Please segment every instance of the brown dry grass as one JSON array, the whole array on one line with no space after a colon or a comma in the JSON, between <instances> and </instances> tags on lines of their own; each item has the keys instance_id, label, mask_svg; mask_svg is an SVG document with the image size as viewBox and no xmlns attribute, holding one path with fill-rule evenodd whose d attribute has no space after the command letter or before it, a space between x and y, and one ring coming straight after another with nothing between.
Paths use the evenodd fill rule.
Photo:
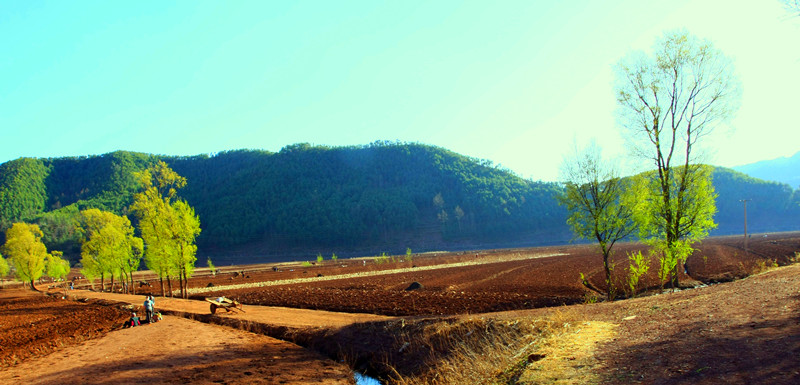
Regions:
<instances>
[{"instance_id":1,"label":"brown dry grass","mask_svg":"<svg viewBox=\"0 0 800 385\"><path fill-rule=\"evenodd\" d=\"M409 385L443 385L472 383L491 384L582 384L595 382L591 370L597 363L593 355L594 347L600 342L612 338L614 325L608 323L584 321L571 312L556 311L545 318L466 318L454 323L436 323L428 325L407 344L426 345L431 352L442 352L430 356L425 365L428 369L412 376L403 376L395 371L392 380L392 384Z\"/></svg>"}]
</instances>

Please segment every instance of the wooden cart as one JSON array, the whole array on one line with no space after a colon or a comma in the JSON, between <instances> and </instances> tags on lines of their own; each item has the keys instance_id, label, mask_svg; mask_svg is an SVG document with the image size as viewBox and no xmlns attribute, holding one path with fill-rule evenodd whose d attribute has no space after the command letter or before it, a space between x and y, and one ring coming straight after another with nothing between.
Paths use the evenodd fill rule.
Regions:
<instances>
[{"instance_id":1,"label":"wooden cart","mask_svg":"<svg viewBox=\"0 0 800 385\"><path fill-rule=\"evenodd\" d=\"M244 312L242 304L237 301L233 300L223 297L208 297L204 299L210 303L210 310L211 314L215 314L217 309L221 308L226 310L226 312L237 311Z\"/></svg>"}]
</instances>

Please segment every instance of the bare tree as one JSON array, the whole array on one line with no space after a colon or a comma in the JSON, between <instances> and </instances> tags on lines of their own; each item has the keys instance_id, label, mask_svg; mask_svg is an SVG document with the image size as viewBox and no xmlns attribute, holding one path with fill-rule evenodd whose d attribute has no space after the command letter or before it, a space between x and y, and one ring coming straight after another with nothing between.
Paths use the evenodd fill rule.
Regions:
<instances>
[{"instance_id":1,"label":"bare tree","mask_svg":"<svg viewBox=\"0 0 800 385\"><path fill-rule=\"evenodd\" d=\"M692 253L691 244L707 236L708 230L715 227L713 216L716 210L710 172L700 164L698 147L719 123L727 119L738 107L738 81L733 75L731 62L708 42L700 40L684 31L667 33L656 43L652 54L637 53L621 61L618 67L618 83L616 87L620 123L633 153L648 161L653 171L642 175L638 213L643 234L662 257L662 266L668 270L672 286L677 288L679 262L684 261Z\"/></svg>"}]
</instances>

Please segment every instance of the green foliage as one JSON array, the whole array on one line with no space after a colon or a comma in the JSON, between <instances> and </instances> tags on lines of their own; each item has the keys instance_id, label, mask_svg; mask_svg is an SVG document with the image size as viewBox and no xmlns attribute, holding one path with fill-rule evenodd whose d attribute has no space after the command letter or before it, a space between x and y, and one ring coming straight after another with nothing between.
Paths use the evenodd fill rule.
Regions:
<instances>
[{"instance_id":1,"label":"green foliage","mask_svg":"<svg viewBox=\"0 0 800 385\"><path fill-rule=\"evenodd\" d=\"M0 232L8 229L14 222L27 221L45 209L47 198L47 191L45 182L50 172L49 167L41 160L29 158L21 158L0 164Z\"/></svg>"},{"instance_id":2,"label":"green foliage","mask_svg":"<svg viewBox=\"0 0 800 385\"><path fill-rule=\"evenodd\" d=\"M303 261L301 264L302 267L309 267L313 266L311 262L307 261Z\"/></svg>"},{"instance_id":3,"label":"green foliage","mask_svg":"<svg viewBox=\"0 0 800 385\"><path fill-rule=\"evenodd\" d=\"M388 263L390 260L389 256L384 252L382 252L381 255L376 257L375 259L375 263L377 264L381 264Z\"/></svg>"},{"instance_id":4,"label":"green foliage","mask_svg":"<svg viewBox=\"0 0 800 385\"><path fill-rule=\"evenodd\" d=\"M573 158L568 158L562 163L561 172L564 183L563 194L559 196L559 203L566 207L569 214L567 222L577 237L597 241L602 255L608 301L615 297L615 289L611 278L612 268L608 263L614 245L634 232L636 228L632 208L626 201L631 198L624 196L628 192L626 180L620 179L614 166L601 158L600 148L593 143L580 153L576 153Z\"/></svg>"},{"instance_id":5,"label":"green foliage","mask_svg":"<svg viewBox=\"0 0 800 385\"><path fill-rule=\"evenodd\" d=\"M10 266L7 260L0 254L0 278L4 277L8 275L10 270Z\"/></svg>"},{"instance_id":6,"label":"green foliage","mask_svg":"<svg viewBox=\"0 0 800 385\"><path fill-rule=\"evenodd\" d=\"M210 257L208 257L206 263L207 261L207 266L209 269L212 275L216 275L216 272L217 270Z\"/></svg>"},{"instance_id":7,"label":"green foliage","mask_svg":"<svg viewBox=\"0 0 800 385\"><path fill-rule=\"evenodd\" d=\"M635 297L638 290L638 285L641 277L645 275L649 271L650 265L650 260L643 255L641 251L628 254L629 265L628 270L628 274L626 278L626 282L630 291L631 295Z\"/></svg>"},{"instance_id":8,"label":"green foliage","mask_svg":"<svg viewBox=\"0 0 800 385\"><path fill-rule=\"evenodd\" d=\"M711 168L703 165L690 165L687 169L683 167L671 169L660 176L655 172L644 173L635 177L632 186L633 198L627 202L633 208L640 231L640 235L651 248L654 255L660 255L659 276L663 283L670 277L674 286L677 282L677 270L693 252L692 245L708 236L710 230L716 227L713 217L716 211L715 201L716 195L711 179Z\"/></svg>"},{"instance_id":9,"label":"green foliage","mask_svg":"<svg viewBox=\"0 0 800 385\"><path fill-rule=\"evenodd\" d=\"M142 240L134 235L134 230L128 218L97 209L88 209L81 212L81 220L79 228L83 238L83 243L81 249L81 255L82 273L92 280L98 276L103 282L106 276L112 279L118 277L124 281L134 271L138 269L142 254L143 244Z\"/></svg>"},{"instance_id":10,"label":"green foliage","mask_svg":"<svg viewBox=\"0 0 800 385\"><path fill-rule=\"evenodd\" d=\"M320 254L318 252L316 259L317 263L322 263L324 261L324 257Z\"/></svg>"},{"instance_id":11,"label":"green foliage","mask_svg":"<svg viewBox=\"0 0 800 385\"><path fill-rule=\"evenodd\" d=\"M148 268L156 272L160 278L178 276L181 286L182 297L188 296L185 284L192 275L196 260L196 247L195 240L201 230L198 216L190 205L177 197L177 190L186 185L186 179L175 172L164 162L160 161L144 171L135 175L140 184L142 191L135 195L131 210L137 217L142 238L147 246L143 254Z\"/></svg>"},{"instance_id":12,"label":"green foliage","mask_svg":"<svg viewBox=\"0 0 800 385\"><path fill-rule=\"evenodd\" d=\"M714 190L709 167L698 164L697 148L702 148L701 138L708 136L718 123L729 118L738 106L738 84L730 60L706 41L702 41L683 31L666 33L656 44L651 54L640 53L620 62L618 82L616 89L620 124L626 130L625 135L633 151L656 168L640 178L638 218L643 234L662 258L661 272L669 275L672 288L679 285L677 267L692 251L690 245L707 236L709 231L715 227L713 216L716 211Z\"/></svg>"},{"instance_id":13,"label":"green foliage","mask_svg":"<svg viewBox=\"0 0 800 385\"><path fill-rule=\"evenodd\" d=\"M70 266L69 261L62 258L62 252L58 251L54 251L47 255L45 264L46 266L45 271L47 276L52 278L55 280L59 280L65 278L69 274L70 270Z\"/></svg>"},{"instance_id":14,"label":"green foliage","mask_svg":"<svg viewBox=\"0 0 800 385\"><path fill-rule=\"evenodd\" d=\"M225 151L213 156L159 157L189 182L179 193L203 220L203 231L196 237L196 246L207 249L249 244L268 244L273 251L290 248L351 250L407 242L430 245L431 238L445 243L470 241L500 244L505 242L558 243L570 239L566 208L557 204L556 196L562 193L561 185L523 179L490 162L466 157L441 148L418 144L377 142L366 146L335 147L291 145L276 153L249 150ZM158 162L155 156L123 151L97 156L48 159L22 159L0 164L0 208L0 231L22 217L40 226L46 248L60 250L73 262L80 258L81 237L75 226L82 210L93 208L129 216L138 229L142 219L133 216L133 196L141 190L137 174ZM753 231L794 230L800 210L800 195L784 185L763 184L714 172L714 183L718 193L720 233L741 232L741 197L739 187L745 187L753 202L748 217ZM439 222L442 211L448 220Z\"/></svg>"},{"instance_id":15,"label":"green foliage","mask_svg":"<svg viewBox=\"0 0 800 385\"><path fill-rule=\"evenodd\" d=\"M331 258L332 261L336 262L338 260L338 256L334 253L332 253Z\"/></svg>"},{"instance_id":16,"label":"green foliage","mask_svg":"<svg viewBox=\"0 0 800 385\"><path fill-rule=\"evenodd\" d=\"M37 225L18 222L13 224L6 232L6 241L3 247L3 252L8 255L16 271L16 275L20 280L30 282L32 290L34 289L33 282L42 276L45 266L45 259L48 254L45 246L41 241L43 234Z\"/></svg>"},{"instance_id":17,"label":"green foliage","mask_svg":"<svg viewBox=\"0 0 800 385\"><path fill-rule=\"evenodd\" d=\"M196 249L195 240L201 231L199 219L193 208L184 201L178 200L173 205L173 209L175 216L172 229L173 233L173 238L178 250L177 256L175 263L184 274L184 278L190 278L194 269L196 258Z\"/></svg>"},{"instance_id":18,"label":"green foliage","mask_svg":"<svg viewBox=\"0 0 800 385\"><path fill-rule=\"evenodd\" d=\"M122 151L118 151L98 156L82 157L72 157L49 159L45 161L52 170L47 180L48 200L48 209L53 210L73 205L76 212L84 209L94 208L119 214L123 214L126 207L130 205L139 185L135 174L145 169L156 160L152 155Z\"/></svg>"},{"instance_id":19,"label":"green foliage","mask_svg":"<svg viewBox=\"0 0 800 385\"><path fill-rule=\"evenodd\" d=\"M166 158L169 165L193 182L182 193L204 218L204 233L197 241L202 245L222 246L252 242L267 242L278 247L305 246L352 246L381 244L390 239L416 234L438 220L442 210L451 219L437 229L447 242L464 238L491 241L529 239L532 233L543 240L566 236L564 226L549 226L552 218L563 218L563 211L552 200L558 189L558 185L524 180L487 162L465 157L440 148L416 144L380 143L367 146L333 148L300 144L286 147L278 153L259 151L238 151L224 152L212 157ZM442 199L439 204L432 200L437 194Z\"/></svg>"},{"instance_id":20,"label":"green foliage","mask_svg":"<svg viewBox=\"0 0 800 385\"><path fill-rule=\"evenodd\" d=\"M38 225L42 231L44 235L42 239L48 249L62 250L64 254L73 256L72 260L77 261L80 254L81 235L78 229L78 225L81 219L77 206L74 204L59 209L39 214L32 219L32 222Z\"/></svg>"},{"instance_id":21,"label":"green foliage","mask_svg":"<svg viewBox=\"0 0 800 385\"><path fill-rule=\"evenodd\" d=\"M748 227L763 232L784 231L788 229L795 229L797 222L796 218L800 216L800 190L794 190L789 185L757 179L727 168L715 168L712 174L713 186L718 196L716 203L718 211L714 218L719 225L717 233L728 234L739 233L743 232L743 206L742 199L748 199Z\"/></svg>"}]
</instances>

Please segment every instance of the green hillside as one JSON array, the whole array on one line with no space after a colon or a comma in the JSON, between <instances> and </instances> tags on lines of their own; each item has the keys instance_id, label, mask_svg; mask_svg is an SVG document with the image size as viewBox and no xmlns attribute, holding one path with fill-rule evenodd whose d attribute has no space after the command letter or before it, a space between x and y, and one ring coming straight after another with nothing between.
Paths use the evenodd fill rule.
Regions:
<instances>
[{"instance_id":1,"label":"green hillside","mask_svg":"<svg viewBox=\"0 0 800 385\"><path fill-rule=\"evenodd\" d=\"M37 222L44 229L47 248L62 250L74 261L79 253L78 238L72 222L79 210L94 207L125 215L136 189L132 175L160 158L188 180L188 185L178 193L197 209L203 231L198 239L199 253L241 262L335 253L342 256L384 252L401 254L408 247L415 251L566 243L572 238L565 224L566 213L554 198L561 191L558 184L529 181L486 161L466 157L441 148L424 145L380 142L364 146L329 147L300 144L288 146L276 153L253 150L228 151L211 156L167 157L121 151L98 156L43 159L24 158L0 164L0 231L15 221ZM789 230L800 229L800 194L787 185L758 180L732 170L719 168L715 171L714 182L718 195L717 234L741 233L743 220L742 199L748 199L749 232Z\"/></svg>"}]
</instances>

